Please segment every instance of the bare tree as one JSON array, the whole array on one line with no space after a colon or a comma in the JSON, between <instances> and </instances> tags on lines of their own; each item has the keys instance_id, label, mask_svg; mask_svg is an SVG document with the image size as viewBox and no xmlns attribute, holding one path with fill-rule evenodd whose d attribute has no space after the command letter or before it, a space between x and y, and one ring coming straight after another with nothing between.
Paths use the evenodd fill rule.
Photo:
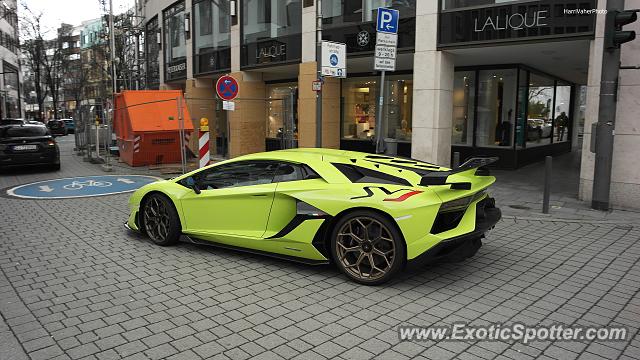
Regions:
<instances>
[{"instance_id":1,"label":"bare tree","mask_svg":"<svg viewBox=\"0 0 640 360\"><path fill-rule=\"evenodd\" d=\"M39 111L39 116L41 116L44 110L44 103L48 93L47 87L43 86L46 81L43 66L43 62L46 55L45 41L43 40L42 13L35 13L24 3L22 3L23 10L23 15L20 20L20 30L22 34L21 38L26 39L20 45L21 50L25 56L25 61L23 65L28 69L33 76L33 89L35 93Z\"/></svg>"},{"instance_id":2,"label":"bare tree","mask_svg":"<svg viewBox=\"0 0 640 360\"><path fill-rule=\"evenodd\" d=\"M70 62L69 55L69 39L71 38L72 26L67 24L63 24L58 31L57 37L46 42L46 56L43 57L43 66L45 79L52 97L52 105L55 119L58 119L58 111L61 95L60 91L63 87L63 83L65 76L68 72L68 66Z\"/></svg>"}]
</instances>

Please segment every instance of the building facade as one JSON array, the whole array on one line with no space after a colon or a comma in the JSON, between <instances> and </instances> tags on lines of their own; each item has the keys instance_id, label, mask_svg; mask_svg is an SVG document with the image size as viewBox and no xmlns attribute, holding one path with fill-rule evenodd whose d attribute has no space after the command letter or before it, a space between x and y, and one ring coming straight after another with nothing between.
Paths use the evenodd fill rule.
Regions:
<instances>
[{"instance_id":1,"label":"building facade","mask_svg":"<svg viewBox=\"0 0 640 360\"><path fill-rule=\"evenodd\" d=\"M448 165L454 152L459 152L462 159L475 155L500 156L499 167L514 169L550 156L580 149L579 135L583 133L587 145L598 102L603 13L570 11L578 9L606 9L606 0L557 1L451 0L429 1L403 0L322 0L323 39L347 44L347 79L325 78L323 85L323 146L373 152L376 130L397 146L397 154ZM145 21L146 75L151 88L183 89L195 124L203 117L211 120L213 156L227 157L290 146L315 147L316 131L315 111L316 95L311 86L316 77L316 3L312 0L251 0L229 1L195 0L152 0L140 5ZM381 88L379 73L373 70L376 10L379 6L399 9L400 17L396 70L388 73ZM240 90L234 111L224 111L215 94L214 83L222 74L231 74L239 82ZM618 172L625 181L623 188L640 195L640 171L632 175L614 165L614 183ZM592 157L587 148L583 150L581 198L589 199L589 163ZM637 75L628 72L622 85L630 87L627 106L620 97L619 107L633 107L631 97L637 89ZM628 60L640 58L637 43L624 44L623 57ZM383 128L375 129L380 89L386 93L382 105ZM627 140L623 146L616 145L616 154L640 149ZM630 139L637 135L637 129L628 125ZM619 118L634 113L627 110L618 110ZM628 206L624 198L618 198L617 205ZM627 0L629 9L638 2Z\"/></svg>"},{"instance_id":2,"label":"building facade","mask_svg":"<svg viewBox=\"0 0 640 360\"><path fill-rule=\"evenodd\" d=\"M18 26L17 5L17 0L4 0L0 6L0 72L1 76L0 105L0 118L19 118L24 116L23 101L21 97L22 89L22 76L19 59L19 46L17 26Z\"/></svg>"}]
</instances>

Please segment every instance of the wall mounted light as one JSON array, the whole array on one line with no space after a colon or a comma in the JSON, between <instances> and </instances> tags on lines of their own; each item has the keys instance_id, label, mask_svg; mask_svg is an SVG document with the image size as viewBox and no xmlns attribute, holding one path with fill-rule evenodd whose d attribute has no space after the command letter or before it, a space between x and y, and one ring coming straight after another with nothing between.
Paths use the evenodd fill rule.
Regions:
<instances>
[{"instance_id":1,"label":"wall mounted light","mask_svg":"<svg viewBox=\"0 0 640 360\"><path fill-rule=\"evenodd\" d=\"M185 13L184 20L185 39L189 39L190 37L190 13Z\"/></svg>"}]
</instances>

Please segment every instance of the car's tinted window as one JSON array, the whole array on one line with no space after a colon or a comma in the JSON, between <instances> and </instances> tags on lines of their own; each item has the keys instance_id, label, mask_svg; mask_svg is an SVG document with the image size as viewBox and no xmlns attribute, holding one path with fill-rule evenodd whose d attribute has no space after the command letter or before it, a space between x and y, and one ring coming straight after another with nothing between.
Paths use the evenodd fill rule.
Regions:
<instances>
[{"instance_id":1,"label":"car's tinted window","mask_svg":"<svg viewBox=\"0 0 640 360\"><path fill-rule=\"evenodd\" d=\"M308 166L304 164L286 163L281 163L277 170L275 175L274 182L284 182L302 180L316 178L320 178L320 176Z\"/></svg>"},{"instance_id":2,"label":"car's tinted window","mask_svg":"<svg viewBox=\"0 0 640 360\"><path fill-rule=\"evenodd\" d=\"M43 126L13 126L5 129L0 136L8 138L15 137L27 137L44 136L48 134L48 130Z\"/></svg>"},{"instance_id":3,"label":"car's tinted window","mask_svg":"<svg viewBox=\"0 0 640 360\"><path fill-rule=\"evenodd\" d=\"M0 120L0 125L19 125L24 123L24 121L20 119L2 119L4 120Z\"/></svg>"},{"instance_id":4,"label":"car's tinted window","mask_svg":"<svg viewBox=\"0 0 640 360\"><path fill-rule=\"evenodd\" d=\"M278 163L270 161L242 161L218 166L203 171L199 173L194 177L198 185L202 190L265 184L272 183Z\"/></svg>"}]
</instances>

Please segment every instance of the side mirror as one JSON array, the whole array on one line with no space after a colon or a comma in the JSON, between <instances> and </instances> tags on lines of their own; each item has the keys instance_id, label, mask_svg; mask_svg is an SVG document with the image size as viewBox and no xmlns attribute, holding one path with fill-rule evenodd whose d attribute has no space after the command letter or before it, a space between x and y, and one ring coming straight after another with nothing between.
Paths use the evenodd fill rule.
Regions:
<instances>
[{"instance_id":1,"label":"side mirror","mask_svg":"<svg viewBox=\"0 0 640 360\"><path fill-rule=\"evenodd\" d=\"M185 184L190 188L197 194L198 194L202 193L193 177L189 176L191 177L186 178Z\"/></svg>"}]
</instances>

